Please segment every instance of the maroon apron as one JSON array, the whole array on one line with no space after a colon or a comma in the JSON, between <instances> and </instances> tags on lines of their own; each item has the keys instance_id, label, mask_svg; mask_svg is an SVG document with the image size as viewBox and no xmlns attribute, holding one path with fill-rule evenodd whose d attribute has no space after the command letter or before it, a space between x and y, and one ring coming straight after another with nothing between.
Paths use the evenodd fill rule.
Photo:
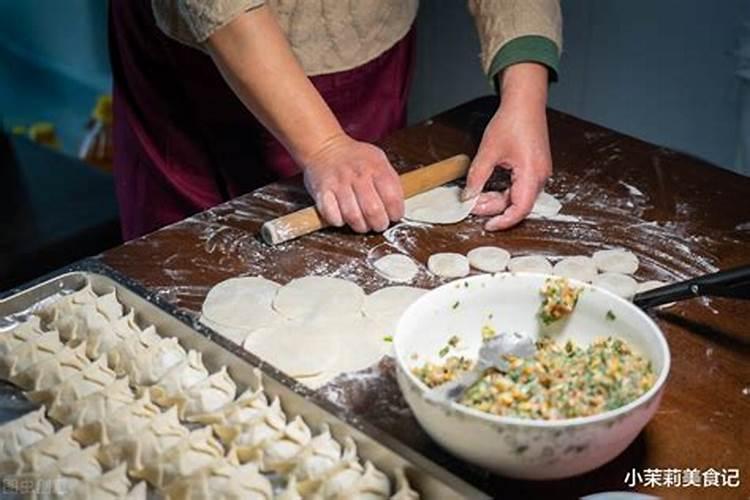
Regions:
<instances>
[{"instance_id":1,"label":"maroon apron","mask_svg":"<svg viewBox=\"0 0 750 500\"><path fill-rule=\"evenodd\" d=\"M296 174L300 170L282 145L262 127L228 87L209 56L200 51L176 42L162 33L155 23L150 0L110 0L110 52L114 86L114 173L124 239L131 239L284 177ZM414 30L378 58L355 69L310 78L348 134L360 140L374 142L404 125L407 95L413 61Z\"/></svg>"}]
</instances>

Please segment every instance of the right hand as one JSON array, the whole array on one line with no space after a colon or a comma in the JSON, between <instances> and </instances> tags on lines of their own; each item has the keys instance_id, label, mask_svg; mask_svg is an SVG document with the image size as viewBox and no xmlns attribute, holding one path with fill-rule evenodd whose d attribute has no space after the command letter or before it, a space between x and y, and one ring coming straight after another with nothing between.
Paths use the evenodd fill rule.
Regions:
<instances>
[{"instance_id":1,"label":"right hand","mask_svg":"<svg viewBox=\"0 0 750 500\"><path fill-rule=\"evenodd\" d=\"M317 209L326 221L333 226L340 227L346 224L359 233L365 233L372 230L381 232L388 228L390 222L395 222L401 219L404 213L404 196L398 175L381 149L371 144L358 141L343 133L326 142L325 146L303 161L304 179L306 188L315 201Z\"/></svg>"}]
</instances>

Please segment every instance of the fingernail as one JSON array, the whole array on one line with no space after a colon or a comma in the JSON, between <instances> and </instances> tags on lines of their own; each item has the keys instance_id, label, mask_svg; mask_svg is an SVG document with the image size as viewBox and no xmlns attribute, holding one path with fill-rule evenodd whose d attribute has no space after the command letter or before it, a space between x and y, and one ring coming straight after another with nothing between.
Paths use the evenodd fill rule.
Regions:
<instances>
[{"instance_id":1,"label":"fingernail","mask_svg":"<svg viewBox=\"0 0 750 500\"><path fill-rule=\"evenodd\" d=\"M466 201L475 198L478 194L472 189L467 188L462 191L461 195L461 199L462 201Z\"/></svg>"}]
</instances>

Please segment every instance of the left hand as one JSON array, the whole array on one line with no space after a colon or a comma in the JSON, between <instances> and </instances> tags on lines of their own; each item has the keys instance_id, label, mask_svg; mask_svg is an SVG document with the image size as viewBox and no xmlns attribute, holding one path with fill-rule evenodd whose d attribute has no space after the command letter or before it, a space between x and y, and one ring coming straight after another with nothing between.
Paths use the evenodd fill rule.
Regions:
<instances>
[{"instance_id":1,"label":"left hand","mask_svg":"<svg viewBox=\"0 0 750 500\"><path fill-rule=\"evenodd\" d=\"M484 227L489 231L508 229L523 220L530 212L539 193L552 172L552 164L546 118L547 70L544 66L534 63L520 63L505 69L502 80L501 104L485 130L479 147L470 167L463 199L469 199L479 195L496 167L507 169L511 175L511 186L507 191L482 193L473 211L476 215L493 216Z\"/></svg>"}]
</instances>

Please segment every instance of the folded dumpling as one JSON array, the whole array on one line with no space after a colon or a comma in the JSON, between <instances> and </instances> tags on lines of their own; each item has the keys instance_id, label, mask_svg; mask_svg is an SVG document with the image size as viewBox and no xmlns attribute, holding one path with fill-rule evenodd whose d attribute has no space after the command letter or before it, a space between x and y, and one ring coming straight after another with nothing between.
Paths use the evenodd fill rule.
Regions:
<instances>
[{"instance_id":1,"label":"folded dumpling","mask_svg":"<svg viewBox=\"0 0 750 500\"><path fill-rule=\"evenodd\" d=\"M118 440L103 448L99 459L106 465L113 465L120 462L126 462L130 471L137 470L143 470L147 465L159 460L164 453L184 440L189 434L189 430L180 423L177 417L176 409L174 407L154 417L145 426L141 426L132 433L120 435Z\"/></svg>"},{"instance_id":2,"label":"folded dumpling","mask_svg":"<svg viewBox=\"0 0 750 500\"><path fill-rule=\"evenodd\" d=\"M27 475L42 471L69 454L80 450L79 444L72 438L72 427L65 427L54 434L47 436L27 447L21 450L19 454L2 464L0 468L0 477L14 475Z\"/></svg>"},{"instance_id":3,"label":"folded dumpling","mask_svg":"<svg viewBox=\"0 0 750 500\"><path fill-rule=\"evenodd\" d=\"M76 428L73 436L82 443L87 444L99 442L105 445L128 437L132 437L142 428L151 422L160 412L159 408L151 402L148 393L144 393L136 400L124 406L120 407L114 415L106 415L105 417Z\"/></svg>"},{"instance_id":4,"label":"folded dumpling","mask_svg":"<svg viewBox=\"0 0 750 500\"><path fill-rule=\"evenodd\" d=\"M67 408L59 406L50 411L50 417L65 425L72 425L78 430L96 422L114 419L121 408L133 402L135 398L126 376L116 380L101 390L74 402Z\"/></svg>"},{"instance_id":5,"label":"folded dumpling","mask_svg":"<svg viewBox=\"0 0 750 500\"><path fill-rule=\"evenodd\" d=\"M170 406L183 398L189 388L206 379L209 375L208 371L202 361L202 355L199 351L189 350L185 359L170 369L165 376L160 379L156 385L150 387L151 396L153 401L162 406Z\"/></svg>"},{"instance_id":6,"label":"folded dumpling","mask_svg":"<svg viewBox=\"0 0 750 500\"><path fill-rule=\"evenodd\" d=\"M289 477L286 485L284 489L275 496L275 500L303 500L302 496L298 490L297 479L293 476Z\"/></svg>"},{"instance_id":7,"label":"folded dumpling","mask_svg":"<svg viewBox=\"0 0 750 500\"><path fill-rule=\"evenodd\" d=\"M29 319L19 324L10 330L0 333L0 360L4 359L15 349L27 341L42 335L44 331L41 326L40 319L38 316L31 316Z\"/></svg>"},{"instance_id":8,"label":"folded dumpling","mask_svg":"<svg viewBox=\"0 0 750 500\"><path fill-rule=\"evenodd\" d=\"M117 334L122 337L122 341L118 343L111 349L107 352L108 364L119 376L126 375L130 360L135 358L142 352L162 341L162 337L156 332L155 327L150 326L142 330L138 330L134 320L130 321L125 316L124 323L116 322L112 325L117 333L119 327L122 330ZM130 335L126 333L132 328L135 328L135 335ZM130 316L132 319L132 311Z\"/></svg>"},{"instance_id":9,"label":"folded dumpling","mask_svg":"<svg viewBox=\"0 0 750 500\"><path fill-rule=\"evenodd\" d=\"M332 436L328 425L324 425L321 433L313 437L309 443L298 455L294 457L294 464L290 474L300 480L317 480L324 477L332 471L338 465L341 460L342 447Z\"/></svg>"},{"instance_id":10,"label":"folded dumpling","mask_svg":"<svg viewBox=\"0 0 750 500\"><path fill-rule=\"evenodd\" d=\"M0 359L0 378L8 380L27 369L33 365L53 356L65 347L60 339L58 332L53 330L29 339L14 349L4 358Z\"/></svg>"},{"instance_id":11,"label":"folded dumpling","mask_svg":"<svg viewBox=\"0 0 750 500\"><path fill-rule=\"evenodd\" d=\"M91 283L88 280L80 290L64 295L54 302L46 304L37 312L45 321L50 322L53 318L56 311L67 313L71 313L77 307L81 305L95 303L98 296L93 290Z\"/></svg>"},{"instance_id":12,"label":"folded dumpling","mask_svg":"<svg viewBox=\"0 0 750 500\"><path fill-rule=\"evenodd\" d=\"M217 435L225 445L236 447L238 455L243 462L255 456L254 450L266 442L277 439L283 435L286 425L286 417L281 409L279 399L275 398L273 402L258 416L253 420L247 422L232 424L216 424L212 426Z\"/></svg>"},{"instance_id":13,"label":"folded dumpling","mask_svg":"<svg viewBox=\"0 0 750 500\"><path fill-rule=\"evenodd\" d=\"M60 384L46 389L24 393L29 400L50 406L50 414L61 411L65 411L77 401L102 390L116 380L115 373L106 366L106 359L102 357L88 365L84 369Z\"/></svg>"},{"instance_id":14,"label":"folded dumpling","mask_svg":"<svg viewBox=\"0 0 750 500\"><path fill-rule=\"evenodd\" d=\"M296 485L299 493L308 500L328 498L324 493L330 494L340 491L354 483L362 475L363 469L358 460L358 454L356 444L349 436L344 441L343 451L341 457L334 466L322 474L302 480L297 481ZM329 482L328 489L324 491L324 485ZM297 479L293 474L291 477Z\"/></svg>"},{"instance_id":15,"label":"folded dumpling","mask_svg":"<svg viewBox=\"0 0 750 500\"><path fill-rule=\"evenodd\" d=\"M140 386L149 386L154 384L160 380L170 369L182 361L187 357L186 352L179 343L177 338L173 337L169 338L162 338L155 344L145 349L136 349L135 356L125 362L125 371L129 377L132 384Z\"/></svg>"},{"instance_id":16,"label":"folded dumpling","mask_svg":"<svg viewBox=\"0 0 750 500\"><path fill-rule=\"evenodd\" d=\"M45 416L45 407L41 408L6 423L0 426L0 464L6 462L19 454L22 449L26 448L48 436L54 435L54 428Z\"/></svg>"},{"instance_id":17,"label":"folded dumpling","mask_svg":"<svg viewBox=\"0 0 750 500\"><path fill-rule=\"evenodd\" d=\"M344 490L343 494L339 494L338 498L363 499L381 499L385 500L389 499L391 493L390 482L387 476L375 467L371 462L366 461L364 472L359 479Z\"/></svg>"},{"instance_id":18,"label":"folded dumpling","mask_svg":"<svg viewBox=\"0 0 750 500\"><path fill-rule=\"evenodd\" d=\"M144 479L157 488L161 489L177 479L186 477L209 465L224 454L224 450L221 444L214 438L210 427L204 427L192 432L176 445L170 448L156 459L149 462L141 469L131 471L132 476Z\"/></svg>"},{"instance_id":19,"label":"folded dumpling","mask_svg":"<svg viewBox=\"0 0 750 500\"><path fill-rule=\"evenodd\" d=\"M72 491L66 498L77 500L119 500L127 498L130 492L131 483L127 476L126 464L120 464L120 465L98 477L90 481L85 482ZM145 488L141 494L145 495Z\"/></svg>"},{"instance_id":20,"label":"folded dumpling","mask_svg":"<svg viewBox=\"0 0 750 500\"><path fill-rule=\"evenodd\" d=\"M216 411L195 415L188 418L189 421L200 423L207 425L218 424L227 426L255 421L263 416L267 410L269 406L267 397L262 387L255 389L247 389L235 400Z\"/></svg>"},{"instance_id":21,"label":"folded dumpling","mask_svg":"<svg viewBox=\"0 0 750 500\"><path fill-rule=\"evenodd\" d=\"M263 461L264 471L270 471L282 474L294 466L294 460L310 443L312 439L310 428L305 423L300 416L296 416L289 424L285 426L283 433L277 438L272 440L268 440L261 445L261 449L263 453Z\"/></svg>"},{"instance_id":22,"label":"folded dumpling","mask_svg":"<svg viewBox=\"0 0 750 500\"><path fill-rule=\"evenodd\" d=\"M169 484L164 492L166 500L186 500L227 499L268 500L274 498L271 482L259 472L256 464L251 463L240 466L227 458L223 457L213 463L186 477L178 479Z\"/></svg>"},{"instance_id":23,"label":"folded dumpling","mask_svg":"<svg viewBox=\"0 0 750 500\"><path fill-rule=\"evenodd\" d=\"M12 376L11 381L18 386L26 390L43 390L58 384L84 370L90 363L86 356L84 346L73 348L66 346L52 356L32 365L25 370Z\"/></svg>"},{"instance_id":24,"label":"folded dumpling","mask_svg":"<svg viewBox=\"0 0 750 500\"><path fill-rule=\"evenodd\" d=\"M390 500L420 500L420 495L412 489L404 472L403 468L397 468L395 472L396 480L396 492L391 496Z\"/></svg>"},{"instance_id":25,"label":"folded dumpling","mask_svg":"<svg viewBox=\"0 0 750 500\"><path fill-rule=\"evenodd\" d=\"M24 480L33 480L36 485L33 489L34 493L31 498L39 498L58 499L66 498L69 493L88 481L94 480L103 474L103 470L97 458L99 444L70 453L51 465L30 476L24 476Z\"/></svg>"},{"instance_id":26,"label":"folded dumpling","mask_svg":"<svg viewBox=\"0 0 750 500\"><path fill-rule=\"evenodd\" d=\"M213 412L220 409L233 401L236 395L236 385L232 378L228 374L226 367L222 367L219 371L191 386L180 395L176 399L180 414L181 419L188 419L192 416Z\"/></svg>"}]
</instances>

